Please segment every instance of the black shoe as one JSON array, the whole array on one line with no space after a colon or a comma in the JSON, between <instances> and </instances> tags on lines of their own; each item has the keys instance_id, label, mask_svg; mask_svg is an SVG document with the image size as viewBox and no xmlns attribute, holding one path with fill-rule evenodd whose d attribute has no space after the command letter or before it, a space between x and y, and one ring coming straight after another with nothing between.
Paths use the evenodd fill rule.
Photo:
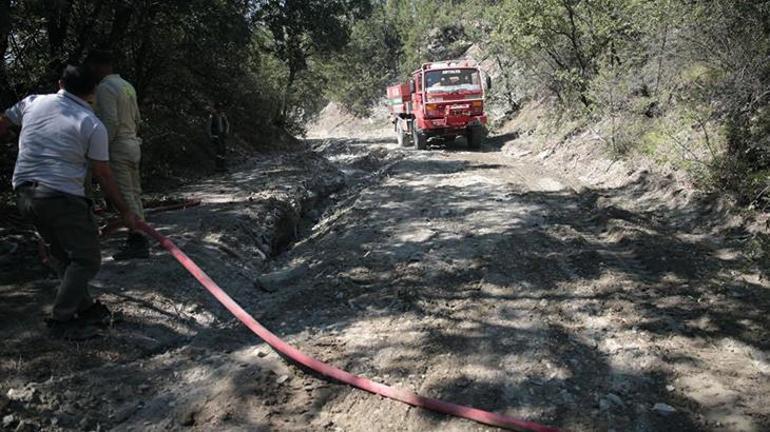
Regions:
<instances>
[{"instance_id":1,"label":"black shoe","mask_svg":"<svg viewBox=\"0 0 770 432\"><path fill-rule=\"evenodd\" d=\"M117 322L121 321L120 314L113 313L104 305L96 300L89 308L84 311L77 313L77 320L86 325L104 326L108 326Z\"/></svg>"},{"instance_id":2,"label":"black shoe","mask_svg":"<svg viewBox=\"0 0 770 432\"><path fill-rule=\"evenodd\" d=\"M142 234L131 233L128 238L126 244L123 249L114 255L112 256L115 261L134 259L144 259L149 258L149 241Z\"/></svg>"},{"instance_id":3,"label":"black shoe","mask_svg":"<svg viewBox=\"0 0 770 432\"><path fill-rule=\"evenodd\" d=\"M46 322L49 336L56 339L61 339L73 341L81 341L96 338L102 336L101 332L96 327L87 324L79 320L60 321L52 319L48 319Z\"/></svg>"},{"instance_id":4,"label":"black shoe","mask_svg":"<svg viewBox=\"0 0 770 432\"><path fill-rule=\"evenodd\" d=\"M134 259L145 259L149 258L149 248L140 248L133 246L127 246L113 256L114 261L120 261Z\"/></svg>"}]
</instances>

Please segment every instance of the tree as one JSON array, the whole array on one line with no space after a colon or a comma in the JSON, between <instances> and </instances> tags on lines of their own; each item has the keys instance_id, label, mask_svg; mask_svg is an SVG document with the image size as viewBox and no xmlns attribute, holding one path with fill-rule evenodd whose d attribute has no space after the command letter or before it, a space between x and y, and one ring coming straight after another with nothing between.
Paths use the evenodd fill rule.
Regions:
<instances>
[{"instance_id":1,"label":"tree","mask_svg":"<svg viewBox=\"0 0 770 432\"><path fill-rule=\"evenodd\" d=\"M636 37L632 20L639 4L633 0L621 0L613 2L594 2L582 0L503 0L495 17L496 30L493 36L500 43L508 46L510 55L522 62L564 103L569 103L574 97L588 107L591 103L587 93L589 83L598 71L597 61L608 55L616 62L626 61L622 57L622 46L633 44Z\"/></svg>"},{"instance_id":2,"label":"tree","mask_svg":"<svg viewBox=\"0 0 770 432\"><path fill-rule=\"evenodd\" d=\"M367 19L356 22L352 29L350 41L342 51L324 63L324 75L328 81L327 94L353 114L363 117L368 115L372 106L379 101L386 86L399 78L400 67L403 55L403 43L392 17L382 5L377 5Z\"/></svg>"},{"instance_id":3,"label":"tree","mask_svg":"<svg viewBox=\"0 0 770 432\"><path fill-rule=\"evenodd\" d=\"M0 0L0 106L4 106L11 103L10 98L7 97L9 84L6 75L6 55L8 47L8 40L11 30L11 4L10 0Z\"/></svg>"},{"instance_id":4,"label":"tree","mask_svg":"<svg viewBox=\"0 0 770 432\"><path fill-rule=\"evenodd\" d=\"M308 61L311 57L326 55L341 50L348 43L352 21L362 17L369 13L371 6L368 0L263 0L257 7L256 19L266 27L272 35L272 41L267 48L287 66L288 74L277 122L283 125L286 121L289 97L298 74L308 69Z\"/></svg>"}]
</instances>

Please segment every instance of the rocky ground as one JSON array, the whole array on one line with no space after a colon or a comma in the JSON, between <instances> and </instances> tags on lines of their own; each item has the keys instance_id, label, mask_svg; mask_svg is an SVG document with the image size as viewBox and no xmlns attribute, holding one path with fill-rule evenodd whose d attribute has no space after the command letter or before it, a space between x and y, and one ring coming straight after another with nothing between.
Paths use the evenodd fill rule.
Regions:
<instances>
[{"instance_id":1,"label":"rocky ground","mask_svg":"<svg viewBox=\"0 0 770 432\"><path fill-rule=\"evenodd\" d=\"M306 352L352 372L427 395L578 431L770 431L770 317L770 288L762 261L747 251L747 239L757 237L756 225L728 210L722 202L646 170L607 162L606 170L565 148L532 149L517 131L492 137L482 152L466 152L461 141L422 151L398 148L384 125L368 125L363 134L328 123L311 135L307 151L273 154L244 162L231 173L174 191L173 198L201 198L201 207L151 215L150 222L175 241L260 322ZM48 339L41 319L57 283L36 261L34 245L23 226L4 227L0 303L0 414L4 430L79 430L450 431L495 430L473 422L432 414L321 379L284 361L239 324L161 249L155 246L151 260L118 263L107 258L93 288L110 307L121 310L125 318L94 340L76 343ZM120 245L118 235L105 242L106 257Z\"/></svg>"}]
</instances>

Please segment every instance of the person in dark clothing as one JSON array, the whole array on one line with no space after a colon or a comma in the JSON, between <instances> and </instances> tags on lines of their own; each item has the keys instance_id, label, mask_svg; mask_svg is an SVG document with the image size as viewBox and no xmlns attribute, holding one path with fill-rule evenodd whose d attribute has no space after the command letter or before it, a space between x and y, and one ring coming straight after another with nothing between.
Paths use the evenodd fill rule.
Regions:
<instances>
[{"instance_id":1,"label":"person in dark clothing","mask_svg":"<svg viewBox=\"0 0 770 432\"><path fill-rule=\"evenodd\" d=\"M207 132L210 140L215 151L216 157L215 167L217 171L222 172L226 171L226 164L225 164L227 137L230 131L230 125L227 116L222 110L223 106L222 103L217 103L211 111L209 115L207 126Z\"/></svg>"},{"instance_id":2,"label":"person in dark clothing","mask_svg":"<svg viewBox=\"0 0 770 432\"><path fill-rule=\"evenodd\" d=\"M89 295L88 283L100 269L101 257L98 231L89 200L85 197L84 180L89 166L108 197L118 209L126 226L135 230L139 217L129 209L115 182L110 168L107 130L86 101L95 95L96 79L88 70L81 67L68 66L62 73L59 93L29 96L5 111L0 118L0 138L13 126L20 127L19 149L12 180L18 208L22 214L32 222L49 249L52 264L60 278L60 285L47 324L53 335L76 340L95 325L103 324L112 316L108 309Z\"/></svg>"}]
</instances>

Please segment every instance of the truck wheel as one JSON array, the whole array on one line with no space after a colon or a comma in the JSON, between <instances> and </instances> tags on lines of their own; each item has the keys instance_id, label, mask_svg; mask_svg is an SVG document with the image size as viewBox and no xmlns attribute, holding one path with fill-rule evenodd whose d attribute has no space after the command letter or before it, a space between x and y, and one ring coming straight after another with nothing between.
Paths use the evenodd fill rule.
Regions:
<instances>
[{"instance_id":1,"label":"truck wheel","mask_svg":"<svg viewBox=\"0 0 770 432\"><path fill-rule=\"evenodd\" d=\"M399 120L396 124L396 128L398 144L401 147L407 147L409 146L409 142L405 132L400 121Z\"/></svg>"},{"instance_id":2,"label":"truck wheel","mask_svg":"<svg viewBox=\"0 0 770 432\"><path fill-rule=\"evenodd\" d=\"M471 127L466 130L466 136L468 148L474 150L478 150L481 146L483 139L483 128L479 127Z\"/></svg>"},{"instance_id":3,"label":"truck wheel","mask_svg":"<svg viewBox=\"0 0 770 432\"><path fill-rule=\"evenodd\" d=\"M425 133L421 132L415 127L413 127L413 140L415 145L417 149L422 150L427 150L427 137Z\"/></svg>"}]
</instances>

